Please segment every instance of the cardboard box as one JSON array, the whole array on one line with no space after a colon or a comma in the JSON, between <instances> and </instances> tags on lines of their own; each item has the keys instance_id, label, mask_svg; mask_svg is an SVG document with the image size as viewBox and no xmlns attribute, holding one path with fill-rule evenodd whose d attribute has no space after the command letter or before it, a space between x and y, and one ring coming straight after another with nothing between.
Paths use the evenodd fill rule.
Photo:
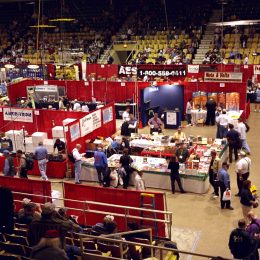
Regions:
<instances>
[{"instance_id":1,"label":"cardboard box","mask_svg":"<svg viewBox=\"0 0 260 260\"><path fill-rule=\"evenodd\" d=\"M56 126L52 128L52 138L54 139L61 138L65 138L64 135L63 126Z\"/></svg>"},{"instance_id":2,"label":"cardboard box","mask_svg":"<svg viewBox=\"0 0 260 260\"><path fill-rule=\"evenodd\" d=\"M62 121L63 126L64 126L70 123L75 121L77 119L71 118L67 118Z\"/></svg>"},{"instance_id":3,"label":"cardboard box","mask_svg":"<svg viewBox=\"0 0 260 260\"><path fill-rule=\"evenodd\" d=\"M37 146L38 146L39 141L40 142L44 142L43 141L48 138L47 135L47 133L45 132L36 132L32 134L32 143Z\"/></svg>"}]
</instances>

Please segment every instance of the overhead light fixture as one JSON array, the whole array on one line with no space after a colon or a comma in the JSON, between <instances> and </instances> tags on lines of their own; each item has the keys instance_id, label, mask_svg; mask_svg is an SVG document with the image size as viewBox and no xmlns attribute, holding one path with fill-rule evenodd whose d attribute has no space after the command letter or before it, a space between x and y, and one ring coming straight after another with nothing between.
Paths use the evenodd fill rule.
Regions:
<instances>
[{"instance_id":1,"label":"overhead light fixture","mask_svg":"<svg viewBox=\"0 0 260 260\"><path fill-rule=\"evenodd\" d=\"M41 25L35 25L29 27L31 28L56 28L56 26L51 25L39 24Z\"/></svg>"},{"instance_id":2,"label":"overhead light fixture","mask_svg":"<svg viewBox=\"0 0 260 260\"><path fill-rule=\"evenodd\" d=\"M210 23L210 25L221 26L241 26L250 25L259 24L260 22L260 20L238 20L236 21L232 21L222 22Z\"/></svg>"},{"instance_id":3,"label":"overhead light fixture","mask_svg":"<svg viewBox=\"0 0 260 260\"><path fill-rule=\"evenodd\" d=\"M256 52L252 53L252 56L256 56L260 55L260 52Z\"/></svg>"},{"instance_id":4,"label":"overhead light fixture","mask_svg":"<svg viewBox=\"0 0 260 260\"><path fill-rule=\"evenodd\" d=\"M15 68L15 65L11 64L5 64L5 68L7 69L11 69Z\"/></svg>"},{"instance_id":5,"label":"overhead light fixture","mask_svg":"<svg viewBox=\"0 0 260 260\"><path fill-rule=\"evenodd\" d=\"M55 19L50 19L49 22L71 22L77 20L74 18L59 18Z\"/></svg>"},{"instance_id":6,"label":"overhead light fixture","mask_svg":"<svg viewBox=\"0 0 260 260\"><path fill-rule=\"evenodd\" d=\"M38 67L40 66L31 64L26 67L29 69L35 70L40 68Z\"/></svg>"}]
</instances>

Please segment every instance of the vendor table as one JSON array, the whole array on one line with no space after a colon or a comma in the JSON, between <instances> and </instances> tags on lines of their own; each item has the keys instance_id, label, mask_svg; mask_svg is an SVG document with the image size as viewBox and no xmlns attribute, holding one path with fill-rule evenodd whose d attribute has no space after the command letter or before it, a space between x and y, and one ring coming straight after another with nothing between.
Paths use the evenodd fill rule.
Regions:
<instances>
[{"instance_id":1,"label":"vendor table","mask_svg":"<svg viewBox=\"0 0 260 260\"><path fill-rule=\"evenodd\" d=\"M193 110L191 111L192 119L192 123L195 124L199 121L198 120L202 119L204 123L206 120L207 112L208 111L199 109L200 110ZM238 120L238 119L241 115L243 112L243 110L238 111L240 112L236 111L228 111L227 114L229 118L229 123L233 124L236 127Z\"/></svg>"},{"instance_id":2,"label":"vendor table","mask_svg":"<svg viewBox=\"0 0 260 260\"><path fill-rule=\"evenodd\" d=\"M164 158L147 157L139 156L130 156L133 160L132 167L134 170L143 172L143 176L145 183L146 187L153 188L163 189L167 190L171 190L171 184L170 180L169 171L167 168L168 164L167 160ZM197 169L185 169L185 165L180 165L180 175L182 184L185 191L190 192L202 194L207 192L209 188L208 173L210 161L210 151L211 147L208 145L197 144L196 148L202 157L198 165ZM82 164L81 180L98 182L97 174L96 170L94 166L94 158L85 158ZM217 143L213 144L213 149L217 151L220 157L220 166L227 157L227 150L225 145L223 149L218 148L220 144L221 140L217 140ZM108 166L112 169L119 167L119 160L122 155L118 154L113 154L108 160ZM136 172L132 172L130 179L130 184L133 185L135 184L135 178ZM177 191L178 189L177 185L176 187Z\"/></svg>"}]
</instances>

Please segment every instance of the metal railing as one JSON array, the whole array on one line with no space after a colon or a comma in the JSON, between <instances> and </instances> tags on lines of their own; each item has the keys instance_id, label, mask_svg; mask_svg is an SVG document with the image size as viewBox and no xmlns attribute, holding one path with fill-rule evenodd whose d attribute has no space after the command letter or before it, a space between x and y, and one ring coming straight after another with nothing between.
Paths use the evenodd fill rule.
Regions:
<instances>
[{"instance_id":1,"label":"metal railing","mask_svg":"<svg viewBox=\"0 0 260 260\"><path fill-rule=\"evenodd\" d=\"M163 260L165 253L171 252L174 254L181 254L195 256L199 257L203 259L217 259L218 256L215 256L187 251L175 249L162 246L152 245L152 233L151 229L142 229L133 231L116 233L102 236L97 236L85 234L80 237L81 252L84 260L84 254L86 257L90 255L93 256L98 256L89 252L84 252L84 241L95 240L102 241L109 244L110 243L119 245L120 253L120 258L115 257L111 256L106 256L105 259L124 259L124 254L123 245L126 245L128 248L132 246L133 247L138 246L142 248L146 248L150 249L151 257L152 258L156 256L155 260L156 259ZM137 242L127 241L122 239L114 238L112 237L118 237L126 235L133 234L143 233L148 231L150 236L149 243L151 244L146 244ZM234 260L234 258L225 258L221 257L221 260Z\"/></svg>"},{"instance_id":2,"label":"metal railing","mask_svg":"<svg viewBox=\"0 0 260 260\"><path fill-rule=\"evenodd\" d=\"M141 220L146 221L159 223L164 224L166 228L165 232L167 238L171 238L172 216L173 212L142 208L126 206L116 205L98 202L90 201L83 201L70 199L60 198L53 198L49 196L44 196L46 202L53 199L58 200L63 202L67 201L68 202L83 203L83 208L66 207L67 209L81 212L84 216L84 226L88 225L87 220L87 214L92 213L105 216L106 215L112 215L116 218L124 218L125 228L127 230L128 226L127 225L129 220ZM148 213L151 215L151 213L162 214L164 217L161 219L146 217L141 217L141 212ZM31 194L19 192L13 192L13 194L22 195L25 197L44 197L41 195ZM91 209L91 206L96 206L105 207L112 210L111 211L107 210L106 211L94 209ZM114 212L112 209L123 210L119 213ZM22 203L22 200L13 200L16 202ZM134 211L135 215L131 212ZM57 208L61 208L58 205Z\"/></svg>"}]
</instances>

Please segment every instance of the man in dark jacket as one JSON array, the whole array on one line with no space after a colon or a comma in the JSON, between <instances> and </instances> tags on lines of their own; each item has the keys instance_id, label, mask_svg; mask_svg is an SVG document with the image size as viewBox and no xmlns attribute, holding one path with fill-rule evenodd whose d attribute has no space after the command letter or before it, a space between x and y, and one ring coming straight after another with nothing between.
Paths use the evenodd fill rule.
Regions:
<instances>
[{"instance_id":1,"label":"man in dark jacket","mask_svg":"<svg viewBox=\"0 0 260 260\"><path fill-rule=\"evenodd\" d=\"M234 131L234 126L233 124L229 124L228 127L229 127L229 131L227 132L226 137L228 142L229 148L229 162L232 163L232 158L233 150L235 155L235 160L238 160L238 151L240 143L239 133L235 130Z\"/></svg>"},{"instance_id":2,"label":"man in dark jacket","mask_svg":"<svg viewBox=\"0 0 260 260\"><path fill-rule=\"evenodd\" d=\"M231 232L229 240L229 247L231 252L234 257L234 258L248 260L254 260L259 259L259 257L257 249L257 241L253 238L250 235L245 229L246 227L246 223L244 219L242 219L238 221L238 228L235 229Z\"/></svg>"},{"instance_id":3,"label":"man in dark jacket","mask_svg":"<svg viewBox=\"0 0 260 260\"><path fill-rule=\"evenodd\" d=\"M206 104L207 112L206 120L205 124L208 125L215 125L215 112L217 105L214 99L212 98L210 98L207 102Z\"/></svg>"}]
</instances>

